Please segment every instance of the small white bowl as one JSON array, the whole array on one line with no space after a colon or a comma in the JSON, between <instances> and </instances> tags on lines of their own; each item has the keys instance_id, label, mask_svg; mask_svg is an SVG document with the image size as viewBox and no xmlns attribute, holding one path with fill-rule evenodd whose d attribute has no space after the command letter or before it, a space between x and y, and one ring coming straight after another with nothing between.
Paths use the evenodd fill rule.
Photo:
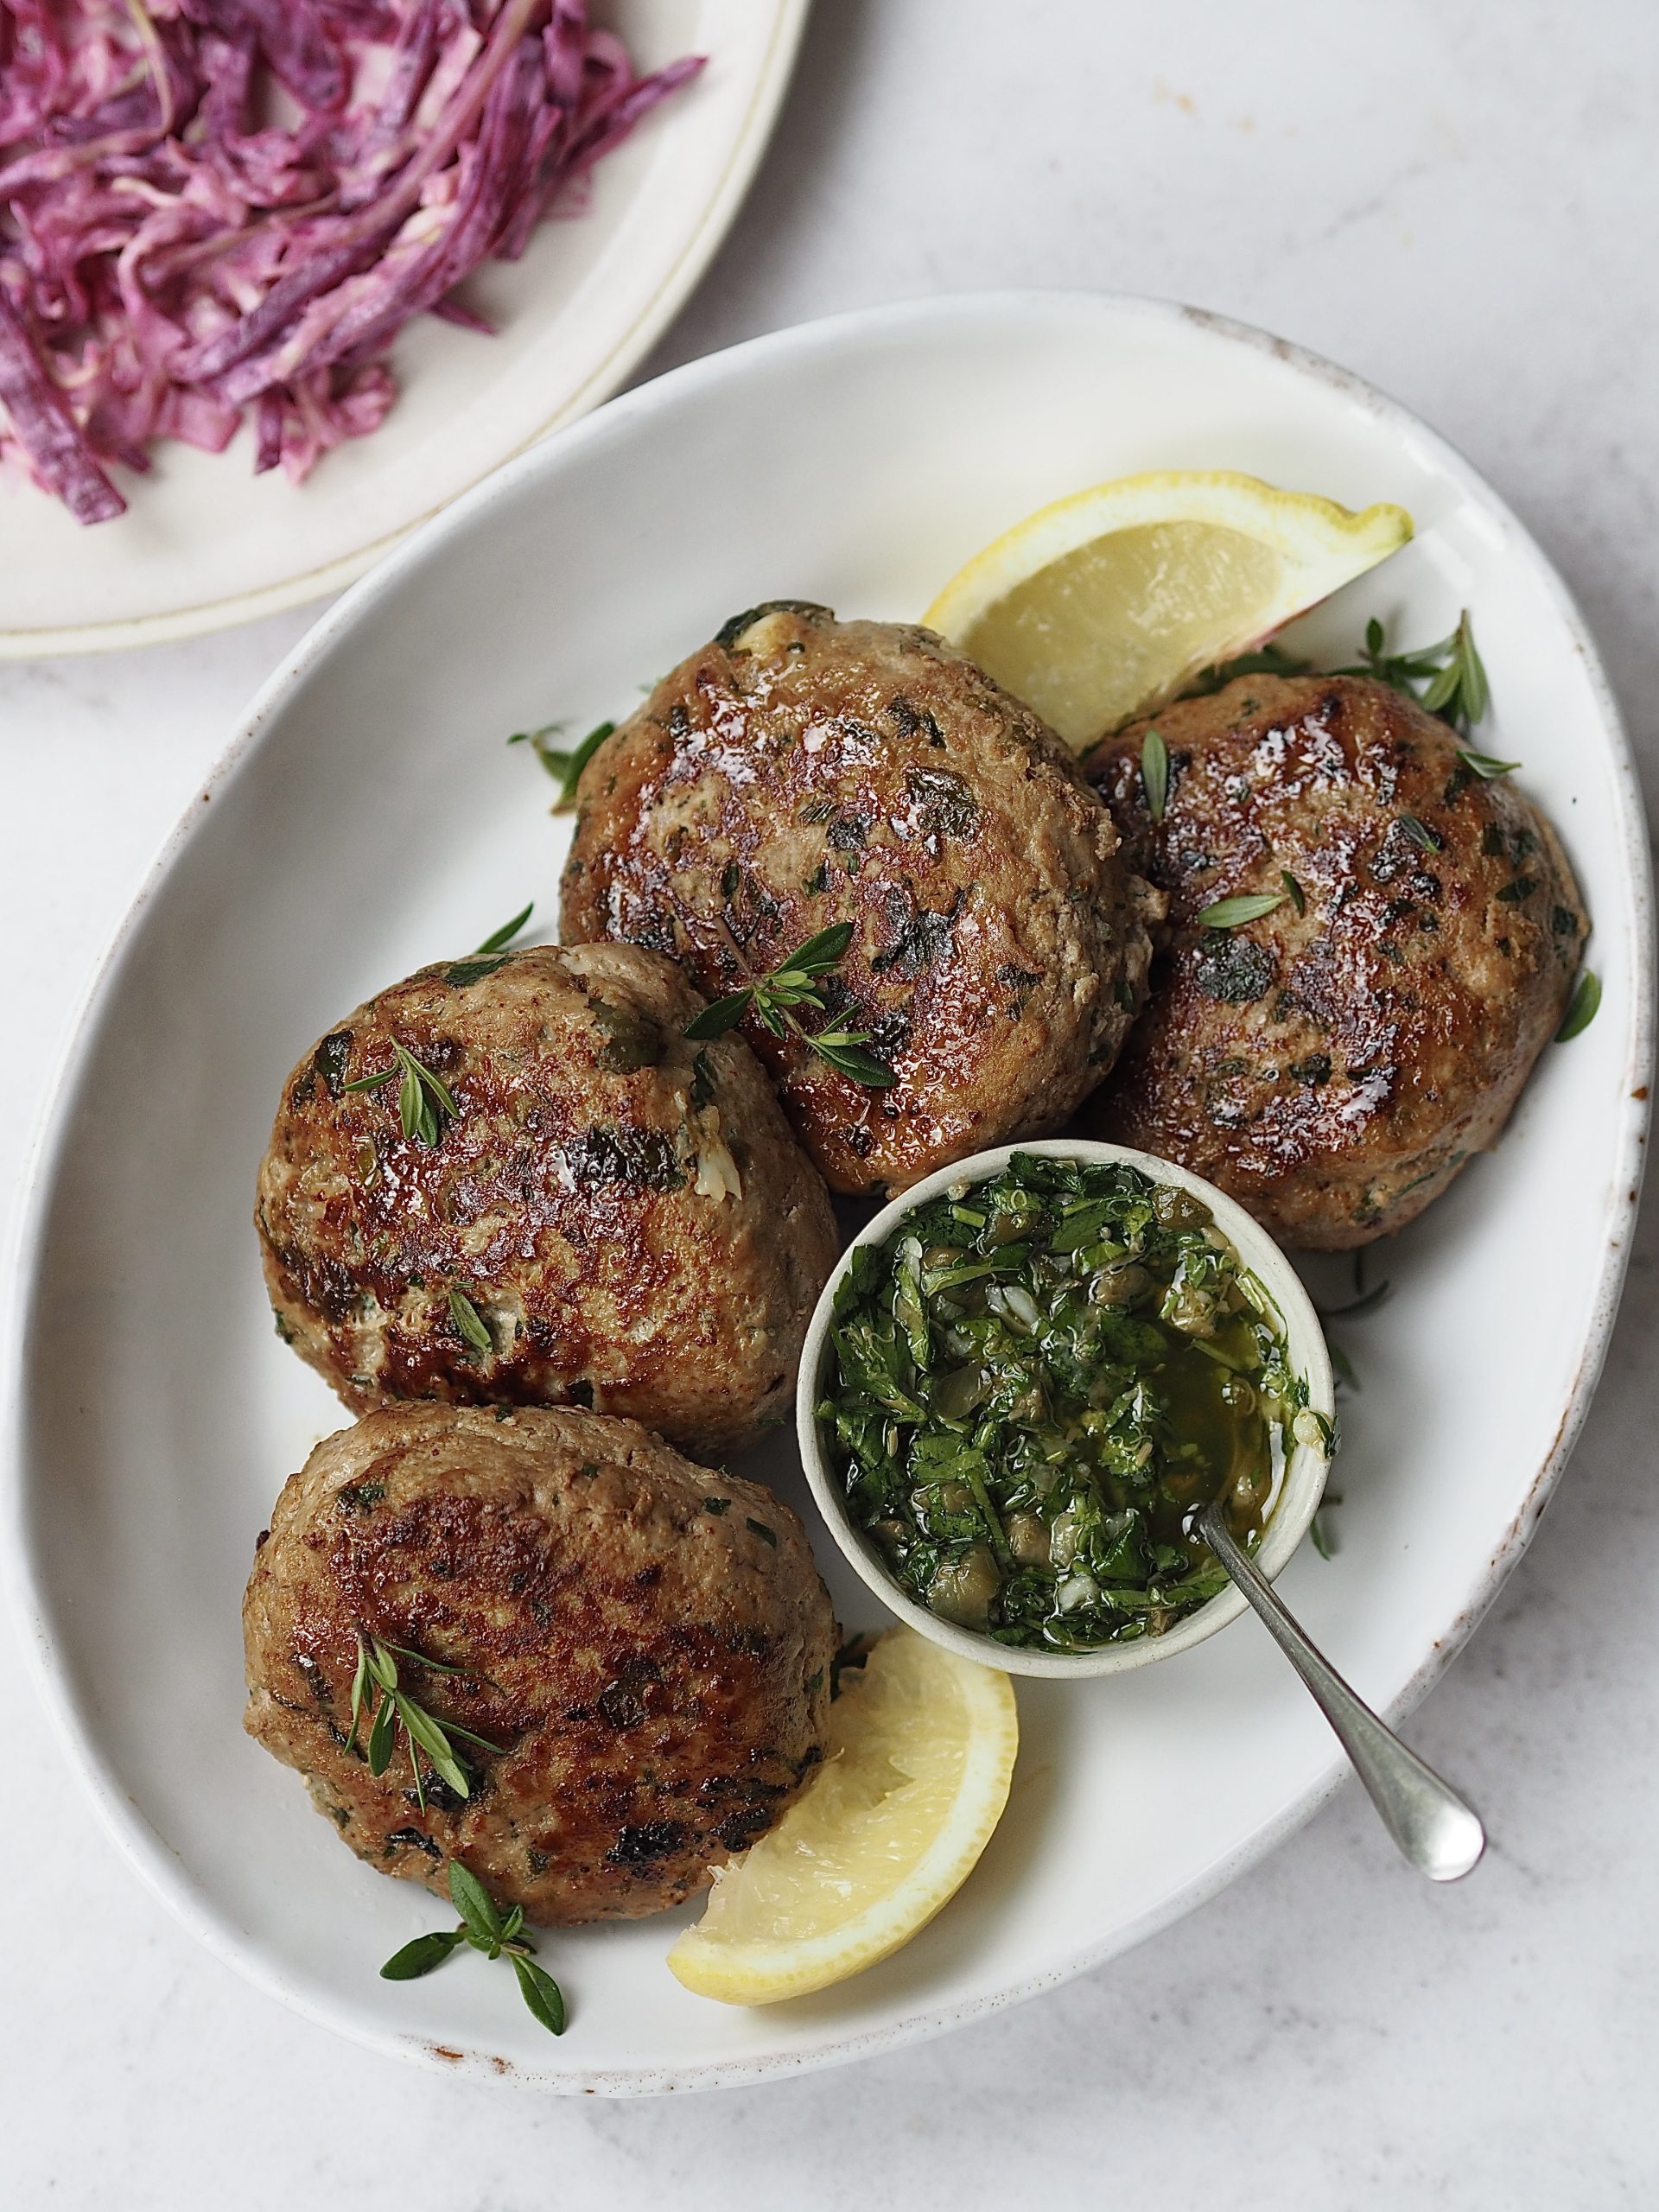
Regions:
<instances>
[{"instance_id":1,"label":"small white bowl","mask_svg":"<svg viewBox=\"0 0 1659 2212\"><path fill-rule=\"evenodd\" d=\"M829 1357L835 1298L857 1247L883 1242L917 1207L953 1185L982 1182L1000 1172L1017 1153L1136 1168L1155 1182L1183 1189L1207 1205L1215 1224L1271 1298L1282 1318L1291 1367L1306 1382L1309 1408L1334 1425L1333 1376L1324 1336L1314 1309L1292 1266L1266 1231L1227 1196L1188 1169L1145 1153L1105 1142L1065 1138L1002 1146L943 1168L912 1186L872 1218L843 1254L818 1303L805 1339L798 1383L797 1417L801 1458L817 1507L844 1556L868 1588L900 1618L945 1648L1013 1674L1068 1679L1127 1672L1188 1649L1240 1616L1246 1601L1230 1586L1166 1632L1083 1653L1064 1654L1009 1646L942 1619L901 1590L849 1511L842 1488L822 1447L816 1410ZM1277 1575L1306 1534L1324 1493L1330 1460L1322 1447L1293 1441L1281 1484L1254 1559L1269 1580Z\"/></svg>"}]
</instances>

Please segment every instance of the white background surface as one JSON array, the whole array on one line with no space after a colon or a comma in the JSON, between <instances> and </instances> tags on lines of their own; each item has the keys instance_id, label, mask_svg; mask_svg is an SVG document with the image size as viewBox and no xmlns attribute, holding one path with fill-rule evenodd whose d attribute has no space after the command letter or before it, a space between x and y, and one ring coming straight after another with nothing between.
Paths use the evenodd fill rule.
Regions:
<instances>
[{"instance_id":1,"label":"white background surface","mask_svg":"<svg viewBox=\"0 0 1659 2212\"><path fill-rule=\"evenodd\" d=\"M546 2205L969 2207L1154 2196L1162 2206L1601 2208L1652 2203L1659 2176L1650 2114L1659 1960L1653 1866L1659 1613L1653 1603L1655 1230L1643 1228L1607 1379L1572 1469L1526 1563L1411 1732L1481 1803L1497 1842L1471 1884L1434 1892L1401 1870L1353 1791L1227 1896L1123 1961L1017 2012L865 2068L705 2100L575 2107L456 2086L364 2056L280 2011L193 1948L128 1876L92 1826L13 1665L0 1715L9 1817L0 1826L6 1931L0 1981L0 2196L19 2205L502 2212ZM1562 567L1602 642L1643 760L1659 768L1659 327L1651 286L1659 246L1651 118L1659 108L1659 18L1639 0L1576 8L1440 0L1132 9L1122 0L821 0L792 99L746 216L655 367L803 316L880 298L996 283L1080 284L1178 296L1274 328L1346 362L1423 413L1485 470ZM17 1162L76 1004L123 909L248 694L306 625L304 615L151 655L0 671L0 912L5 925L0 1233L10 1230Z\"/></svg>"}]
</instances>

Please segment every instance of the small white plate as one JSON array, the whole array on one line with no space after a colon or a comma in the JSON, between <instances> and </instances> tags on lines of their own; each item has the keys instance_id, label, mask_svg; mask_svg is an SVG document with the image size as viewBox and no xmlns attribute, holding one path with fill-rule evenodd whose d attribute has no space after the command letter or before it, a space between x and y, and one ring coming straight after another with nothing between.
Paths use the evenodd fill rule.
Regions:
<instances>
[{"instance_id":1,"label":"small white plate","mask_svg":"<svg viewBox=\"0 0 1659 2212\"><path fill-rule=\"evenodd\" d=\"M248 426L219 456L170 442L156 447L149 475L118 474L130 511L113 523L82 528L59 503L15 477L0 481L0 659L113 649L183 638L244 622L341 590L404 535L536 439L579 416L617 389L676 315L726 235L770 137L806 18L805 0L624 0L595 13L621 31L641 73L692 52L709 57L698 79L671 97L594 169L591 200L580 217L543 222L518 263L488 263L467 285L467 298L498 326L488 338L421 315L397 340L393 355L400 396L381 429L325 456L306 485L296 486L276 471L255 478Z\"/></svg>"},{"instance_id":2,"label":"small white plate","mask_svg":"<svg viewBox=\"0 0 1659 2212\"><path fill-rule=\"evenodd\" d=\"M1365 1697L1399 1713L1423 1692L1517 1559L1576 1434L1607 1342L1635 1204L1650 1065L1650 931L1646 844L1630 757L1592 645L1558 578L1503 504L1437 436L1349 376L1257 334L1164 304L1015 293L874 310L763 339L634 391L516 461L448 510L327 614L264 692L130 918L85 1019L35 1173L21 1253L24 1300L9 1343L12 1485L3 1541L24 1639L68 1750L121 1847L189 1926L261 1986L363 2043L480 2076L616 2094L773 2078L939 2031L1104 1961L1208 1897L1306 1818L1343 1770L1325 1725L1251 1620L1162 1665L1091 1682L1020 1682L1024 1741L1008 1815L965 1891L918 1940L874 1971L807 2000L742 2012L690 1997L662 1964L680 1916L552 1936L543 1951L573 2000L569 2036L547 2038L499 1972L468 1960L414 1986L379 1981L378 1962L443 1911L353 1860L294 1779L243 1737L238 1596L278 1484L340 1412L271 1332L249 1220L254 1173L283 1076L306 1045L363 996L424 961L474 945L531 895L550 926L564 840L535 762L506 734L562 715L575 731L615 713L734 611L772 595L810 596L851 614L912 616L973 550L1038 504L1097 479L1155 467L1235 467L1357 505L1397 499L1418 518L1414 544L1306 626L1316 650L1345 659L1370 612L1423 642L1472 607L1498 706L1480 741L1511 759L1560 826L1592 906L1605 1004L1586 1033L1545 1057L1502 1144L1372 1267L1395 1279L1393 1300L1343 1332L1365 1387L1345 1408L1334 1560L1304 1548L1280 1580L1285 1599ZM877 1615L820 1529L819 1555L849 1625ZM753 1463L814 1520L789 1442Z\"/></svg>"}]
</instances>

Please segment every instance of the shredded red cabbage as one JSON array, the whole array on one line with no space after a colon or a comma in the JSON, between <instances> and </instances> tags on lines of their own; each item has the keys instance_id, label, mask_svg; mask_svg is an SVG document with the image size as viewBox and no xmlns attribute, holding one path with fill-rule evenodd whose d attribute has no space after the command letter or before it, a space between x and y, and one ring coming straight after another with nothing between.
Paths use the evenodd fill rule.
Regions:
<instances>
[{"instance_id":1,"label":"shredded red cabbage","mask_svg":"<svg viewBox=\"0 0 1659 2212\"><path fill-rule=\"evenodd\" d=\"M454 295L487 257L517 258L537 224L656 103L701 69L697 56L640 78L617 35L588 24L585 0L0 0L0 452L89 524L124 512L110 468L148 469L151 442L170 437L218 453L251 412L257 472L279 466L298 482L330 447L376 429L397 396L388 352L404 323L423 309L478 331L489 327Z\"/></svg>"}]
</instances>

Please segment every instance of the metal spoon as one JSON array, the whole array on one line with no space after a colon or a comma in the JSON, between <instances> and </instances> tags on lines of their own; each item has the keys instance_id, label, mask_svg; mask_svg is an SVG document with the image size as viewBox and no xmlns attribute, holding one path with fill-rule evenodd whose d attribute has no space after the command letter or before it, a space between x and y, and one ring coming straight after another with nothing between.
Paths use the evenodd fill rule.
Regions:
<instances>
[{"instance_id":1,"label":"metal spoon","mask_svg":"<svg viewBox=\"0 0 1659 2212\"><path fill-rule=\"evenodd\" d=\"M1471 1808L1387 1727L1321 1656L1226 1528L1217 1503L1211 1503L1198 1517L1199 1533L1281 1649L1331 1724L1390 1835L1407 1860L1433 1881L1456 1880L1471 1872L1482 1855L1486 1840L1483 1825Z\"/></svg>"}]
</instances>

